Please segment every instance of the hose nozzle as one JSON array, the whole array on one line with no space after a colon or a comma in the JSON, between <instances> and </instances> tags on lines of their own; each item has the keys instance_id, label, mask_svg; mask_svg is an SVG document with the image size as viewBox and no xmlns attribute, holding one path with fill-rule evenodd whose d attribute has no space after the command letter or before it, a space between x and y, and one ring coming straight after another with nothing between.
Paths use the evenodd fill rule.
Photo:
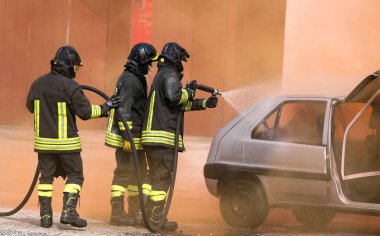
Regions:
<instances>
[{"instance_id":1,"label":"hose nozzle","mask_svg":"<svg viewBox=\"0 0 380 236\"><path fill-rule=\"evenodd\" d=\"M205 85L199 84L197 84L197 89L207 92L211 93L214 96L219 95L223 95L216 89Z\"/></svg>"},{"instance_id":2,"label":"hose nozzle","mask_svg":"<svg viewBox=\"0 0 380 236\"><path fill-rule=\"evenodd\" d=\"M211 94L214 96L218 95L222 95L222 93L216 89L215 89L213 93Z\"/></svg>"}]
</instances>

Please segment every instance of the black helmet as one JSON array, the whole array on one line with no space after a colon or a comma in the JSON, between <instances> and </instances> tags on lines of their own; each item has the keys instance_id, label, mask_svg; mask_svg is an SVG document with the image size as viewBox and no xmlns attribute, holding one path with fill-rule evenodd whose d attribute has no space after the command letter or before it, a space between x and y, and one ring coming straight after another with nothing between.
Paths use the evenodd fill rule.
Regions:
<instances>
[{"instance_id":1,"label":"black helmet","mask_svg":"<svg viewBox=\"0 0 380 236\"><path fill-rule=\"evenodd\" d=\"M155 48L150 44L146 43L139 43L134 46L131 51L129 56L128 57L128 61L133 65L137 67L146 66L152 62L152 61L156 61L158 58L157 52Z\"/></svg>"},{"instance_id":2,"label":"black helmet","mask_svg":"<svg viewBox=\"0 0 380 236\"><path fill-rule=\"evenodd\" d=\"M190 56L186 50L178 44L174 42L170 42L166 44L165 44L160 55L160 58L163 57L167 59L173 63L176 64L180 63L182 61L187 61L187 58L190 58Z\"/></svg>"},{"instance_id":3,"label":"black helmet","mask_svg":"<svg viewBox=\"0 0 380 236\"><path fill-rule=\"evenodd\" d=\"M62 68L65 75L71 78L75 78L76 74L77 69L78 70L79 66L83 66L81 59L79 55L79 54L74 47L70 46L63 46L58 49L54 57L51 61L51 66L55 67L59 67Z\"/></svg>"}]
</instances>

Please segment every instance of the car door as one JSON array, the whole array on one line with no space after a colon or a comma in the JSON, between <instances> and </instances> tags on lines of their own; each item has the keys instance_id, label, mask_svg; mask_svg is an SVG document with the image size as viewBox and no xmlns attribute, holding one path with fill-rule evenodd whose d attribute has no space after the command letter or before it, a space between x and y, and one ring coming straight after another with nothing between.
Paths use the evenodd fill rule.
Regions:
<instances>
[{"instance_id":1,"label":"car door","mask_svg":"<svg viewBox=\"0 0 380 236\"><path fill-rule=\"evenodd\" d=\"M351 112L348 108L352 110L356 107L356 112L346 124L344 129L342 146L341 151L336 153L341 154L340 165L340 173L343 189L345 194L350 200L359 202L380 203L380 86L379 71L370 75L361 82L346 98L343 104L339 104L339 109L347 114Z\"/></svg>"},{"instance_id":2,"label":"car door","mask_svg":"<svg viewBox=\"0 0 380 236\"><path fill-rule=\"evenodd\" d=\"M265 179L270 189L270 193L275 201L318 203L327 203L327 194L326 139L327 127L326 127L328 107L331 101L329 99L299 98L288 98L281 103L264 118L259 124L249 128L245 136L244 149L244 160L255 169L257 173L265 177Z\"/></svg>"}]
</instances>

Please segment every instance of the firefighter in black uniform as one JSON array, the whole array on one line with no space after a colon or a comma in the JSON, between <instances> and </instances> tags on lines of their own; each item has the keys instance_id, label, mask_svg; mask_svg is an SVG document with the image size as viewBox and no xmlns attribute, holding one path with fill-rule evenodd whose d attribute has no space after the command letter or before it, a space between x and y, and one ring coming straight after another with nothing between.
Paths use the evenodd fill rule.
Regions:
<instances>
[{"instance_id":1,"label":"firefighter in black uniform","mask_svg":"<svg viewBox=\"0 0 380 236\"><path fill-rule=\"evenodd\" d=\"M140 171L143 182L146 178L147 167L146 158L141 143L141 138L142 124L144 117L147 98L147 84L145 76L152 70L158 57L156 49L151 45L147 43L139 43L132 48L123 72L117 81L114 94L118 94L121 99L121 103L119 107L119 112L129 127L133 135L133 139L138 152ZM140 211L139 196L133 155L130 141L123 141L122 132L126 133L125 127L116 115L115 111L113 108L110 113L106 134L105 145L115 148L116 166L111 188L111 204L112 208L110 224L115 225L132 225L136 224L136 214ZM128 216L124 210L124 193L128 190ZM148 195L150 191L149 185L143 184L143 192Z\"/></svg>"},{"instance_id":2,"label":"firefighter in black uniform","mask_svg":"<svg viewBox=\"0 0 380 236\"><path fill-rule=\"evenodd\" d=\"M148 181L151 185L151 190L148 215L150 221L154 224L158 224L163 216L163 211L165 203L167 192L170 185L173 166L173 162L175 142L175 135L176 123L180 121L179 152L184 151L183 138L183 118L178 121L178 116L182 111L202 110L216 107L218 99L214 96L207 99L194 99L194 91L188 87L182 88L181 82L183 75L183 68L182 61L186 61L190 56L185 49L176 43L173 42L165 44L159 58L158 67L158 71L153 81L148 98L147 111L144 119L142 135L142 143L147 156L149 168L148 177ZM177 222L167 222L164 226L164 230L174 230L178 228Z\"/></svg>"},{"instance_id":3,"label":"firefighter in black uniform","mask_svg":"<svg viewBox=\"0 0 380 236\"><path fill-rule=\"evenodd\" d=\"M53 190L53 178L58 176L67 177L65 186L63 192L63 208L60 223L65 224L69 224L76 227L85 227L87 224L86 220L79 218L76 207L84 179L82 161L80 154L81 150L81 142L77 132L76 119L75 115L79 116L82 120L86 120L101 117L106 117L109 110L117 106L120 102L120 97L114 96L102 105L92 105L84 94L79 84L74 79L79 68L82 64L81 59L77 51L71 46L60 47L51 62L51 72L42 76L33 82L29 91L27 98L27 109L34 114L34 122L35 138L34 149L38 154L38 167L41 174L38 187L38 193L40 206L41 226L48 228L52 226L52 209L51 205Z\"/></svg>"}]
</instances>

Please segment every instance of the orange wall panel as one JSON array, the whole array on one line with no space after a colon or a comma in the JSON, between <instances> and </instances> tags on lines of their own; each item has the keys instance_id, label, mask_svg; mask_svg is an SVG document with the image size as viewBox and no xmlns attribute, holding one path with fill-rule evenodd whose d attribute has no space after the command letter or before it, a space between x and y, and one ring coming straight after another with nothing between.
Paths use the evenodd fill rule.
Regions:
<instances>
[{"instance_id":1,"label":"orange wall panel","mask_svg":"<svg viewBox=\"0 0 380 236\"><path fill-rule=\"evenodd\" d=\"M49 71L49 63L58 47L67 44L74 46L79 51L85 66L79 71L76 79L79 83L93 86L111 94L115 83L122 70L130 51L135 25L141 27L143 39L153 44L159 52L164 44L171 41L176 41L187 49L191 56L190 62L184 63L185 75L183 81L196 80L200 83L213 86L222 91L248 86L267 79L280 80L282 68L285 1L268 2L257 0L210 0L206 1L198 0L191 1L163 0L142 1L138 0L67 0L57 1L35 0L2 0L0 4L0 48L2 56L0 60L0 112L7 115L0 118L1 124L33 124L32 116L25 110L25 99L30 85L34 79ZM219 128L230 120L238 113L221 98L218 108L201 112L186 113L185 133L200 135L213 135ZM79 121L79 127L104 128L106 124L106 119L84 122ZM98 96L86 92L93 103L98 104L104 102ZM197 96L206 98L210 95L199 91ZM152 81L154 74L148 76L148 85ZM139 7L138 15L134 15L134 11Z\"/></svg>"}]
</instances>

